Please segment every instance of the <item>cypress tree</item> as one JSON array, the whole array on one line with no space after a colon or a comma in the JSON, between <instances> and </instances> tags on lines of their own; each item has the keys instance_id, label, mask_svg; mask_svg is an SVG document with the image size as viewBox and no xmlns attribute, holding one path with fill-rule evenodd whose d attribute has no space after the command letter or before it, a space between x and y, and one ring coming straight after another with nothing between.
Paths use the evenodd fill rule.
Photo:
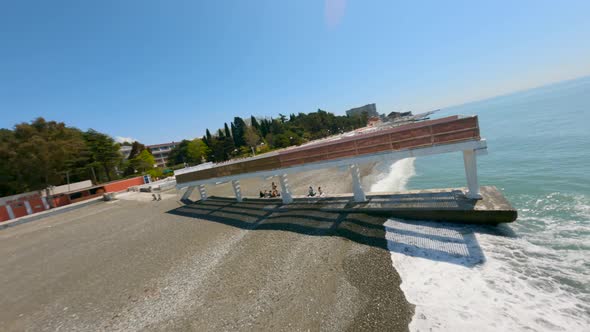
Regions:
<instances>
[{"instance_id":1,"label":"cypress tree","mask_svg":"<svg viewBox=\"0 0 590 332\"><path fill-rule=\"evenodd\" d=\"M224 123L225 136L227 137L231 137L231 133L229 127L227 123Z\"/></svg>"},{"instance_id":2,"label":"cypress tree","mask_svg":"<svg viewBox=\"0 0 590 332\"><path fill-rule=\"evenodd\" d=\"M245 134L247 126L245 122L242 118L238 117L234 117L234 121L232 124L232 131L234 139L235 146L237 147L241 147L246 145Z\"/></svg>"},{"instance_id":3,"label":"cypress tree","mask_svg":"<svg viewBox=\"0 0 590 332\"><path fill-rule=\"evenodd\" d=\"M233 139L234 146L238 146L236 142L237 135L236 134L236 128L233 122L230 123L232 137Z\"/></svg>"},{"instance_id":4,"label":"cypress tree","mask_svg":"<svg viewBox=\"0 0 590 332\"><path fill-rule=\"evenodd\" d=\"M251 116L251 126L255 128L258 132L260 128L260 126L256 118L252 115Z\"/></svg>"}]
</instances>

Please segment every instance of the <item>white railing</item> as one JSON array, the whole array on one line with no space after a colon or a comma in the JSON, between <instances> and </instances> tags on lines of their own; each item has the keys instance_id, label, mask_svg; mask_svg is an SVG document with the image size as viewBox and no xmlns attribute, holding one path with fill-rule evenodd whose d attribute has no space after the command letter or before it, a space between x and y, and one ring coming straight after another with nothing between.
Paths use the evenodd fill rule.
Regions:
<instances>
[{"instance_id":1,"label":"white railing","mask_svg":"<svg viewBox=\"0 0 590 332\"><path fill-rule=\"evenodd\" d=\"M202 170L206 169L211 168L215 165L214 164L213 162L209 162L201 164L195 166L183 168L181 169L175 170L174 173L175 176L178 175L190 172Z\"/></svg>"}]
</instances>

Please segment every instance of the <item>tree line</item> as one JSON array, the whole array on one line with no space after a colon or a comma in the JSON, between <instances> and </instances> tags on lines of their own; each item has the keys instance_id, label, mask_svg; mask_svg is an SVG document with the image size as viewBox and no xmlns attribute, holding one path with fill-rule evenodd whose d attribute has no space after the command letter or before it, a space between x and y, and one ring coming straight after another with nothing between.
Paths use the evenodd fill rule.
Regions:
<instances>
[{"instance_id":1,"label":"tree line","mask_svg":"<svg viewBox=\"0 0 590 332\"><path fill-rule=\"evenodd\" d=\"M0 129L0 196L12 195L19 193L44 189L50 186L54 186L91 179L94 184L106 182L133 175L152 171L155 163L154 158L142 144L135 142L129 158L125 159L120 152L120 144L115 142L110 136L91 129L83 131L73 127L66 126L63 122L47 121L40 117L29 123L19 123L12 129Z\"/></svg>"},{"instance_id":2,"label":"tree line","mask_svg":"<svg viewBox=\"0 0 590 332\"><path fill-rule=\"evenodd\" d=\"M31 122L16 124L13 129L0 129L0 197L24 192L44 189L49 187L91 179L96 184L136 175L149 174L153 177L161 177L166 170L155 167L156 161L147 147L139 142L117 144L110 136L91 129L84 131L77 128L66 126L63 122L47 121L40 117ZM206 162L221 162L238 157L242 157L299 144L365 126L367 122L367 113L353 117L337 115L321 110L316 112L285 115L279 114L278 118L257 118L253 116L246 120L238 117L213 133L208 128L202 137L191 140L183 140L169 153L168 166L174 168ZM122 145L132 146L129 158L124 158L120 151Z\"/></svg>"},{"instance_id":3,"label":"tree line","mask_svg":"<svg viewBox=\"0 0 590 332\"><path fill-rule=\"evenodd\" d=\"M198 164L205 161L221 162L237 157L245 157L254 154L301 144L313 140L367 126L368 116L366 112L355 116L339 116L319 109L315 112L292 114L288 116L279 113L279 118L258 118L251 116L248 121L236 116L229 125L225 123L223 127L212 133L207 128L204 137L192 141L184 140L171 151L169 162L171 166L181 164Z\"/></svg>"}]
</instances>

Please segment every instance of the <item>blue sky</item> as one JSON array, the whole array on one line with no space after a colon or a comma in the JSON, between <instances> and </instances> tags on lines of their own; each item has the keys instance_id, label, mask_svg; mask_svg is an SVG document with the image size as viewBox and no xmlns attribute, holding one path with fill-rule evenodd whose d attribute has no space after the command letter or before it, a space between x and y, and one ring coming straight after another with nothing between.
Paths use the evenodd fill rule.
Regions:
<instances>
[{"instance_id":1,"label":"blue sky","mask_svg":"<svg viewBox=\"0 0 590 332\"><path fill-rule=\"evenodd\" d=\"M313 111L319 108L339 114L349 108L375 102L382 113L397 110L425 111L590 74L590 1L354 1L350 0L310 1L106 1L9 1L5 0L0 3L0 127L6 128L41 116L83 129L93 128L116 137L130 137L149 144L202 136L206 128L215 129L237 116L266 116Z\"/></svg>"}]
</instances>

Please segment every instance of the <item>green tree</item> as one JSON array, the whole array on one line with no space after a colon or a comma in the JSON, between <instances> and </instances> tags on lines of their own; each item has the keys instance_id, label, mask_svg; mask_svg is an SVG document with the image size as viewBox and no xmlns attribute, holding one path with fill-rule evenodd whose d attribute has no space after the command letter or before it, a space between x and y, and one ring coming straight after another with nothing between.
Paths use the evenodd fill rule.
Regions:
<instances>
[{"instance_id":1,"label":"green tree","mask_svg":"<svg viewBox=\"0 0 590 332\"><path fill-rule=\"evenodd\" d=\"M215 137L211 142L210 148L211 150L211 155L210 159L211 159L216 162L221 162L227 160L226 155L224 148L225 137Z\"/></svg>"},{"instance_id":2,"label":"green tree","mask_svg":"<svg viewBox=\"0 0 590 332\"><path fill-rule=\"evenodd\" d=\"M13 131L6 129L0 129L0 196L10 195L18 193L18 182L17 175L14 168L14 162L16 155L14 148L17 144Z\"/></svg>"},{"instance_id":3,"label":"green tree","mask_svg":"<svg viewBox=\"0 0 590 332\"><path fill-rule=\"evenodd\" d=\"M225 137L230 137L231 139L231 132L229 128L227 123L224 123L224 129Z\"/></svg>"},{"instance_id":4,"label":"green tree","mask_svg":"<svg viewBox=\"0 0 590 332\"><path fill-rule=\"evenodd\" d=\"M187 151L188 156L192 163L196 164L200 164L203 160L207 160L206 159L209 154L209 148L202 140L198 139L193 139L189 144Z\"/></svg>"},{"instance_id":5,"label":"green tree","mask_svg":"<svg viewBox=\"0 0 590 332\"><path fill-rule=\"evenodd\" d=\"M234 117L233 125L235 126L234 133L233 132L234 143L237 148L241 147L246 145L245 134L247 126L244 120L240 117Z\"/></svg>"},{"instance_id":6,"label":"green tree","mask_svg":"<svg viewBox=\"0 0 590 332\"><path fill-rule=\"evenodd\" d=\"M260 126L256 118L252 115L251 118L251 126L257 131L259 131Z\"/></svg>"},{"instance_id":7,"label":"green tree","mask_svg":"<svg viewBox=\"0 0 590 332\"><path fill-rule=\"evenodd\" d=\"M156 163L154 156L146 149L142 151L139 154L131 160L132 167L139 172L143 173L154 168L154 166Z\"/></svg>"},{"instance_id":8,"label":"green tree","mask_svg":"<svg viewBox=\"0 0 590 332\"><path fill-rule=\"evenodd\" d=\"M168 160L169 165L176 165L185 163L192 164L200 164L204 158L205 160L209 153L209 148L202 140L198 139L191 140L193 141L185 140L181 141L170 153Z\"/></svg>"},{"instance_id":9,"label":"green tree","mask_svg":"<svg viewBox=\"0 0 590 332\"><path fill-rule=\"evenodd\" d=\"M128 157L127 156L127 160L123 162L122 168L125 169L124 174L126 176L132 175L136 172L135 164L131 161L135 158L142 152L145 150L146 151L151 154L151 152L146 146L142 144L137 141L135 141L131 144L132 148Z\"/></svg>"},{"instance_id":10,"label":"green tree","mask_svg":"<svg viewBox=\"0 0 590 332\"><path fill-rule=\"evenodd\" d=\"M68 168L77 163L71 161L82 156L85 146L82 134L78 129L66 127L64 123L52 121L47 122L42 118L38 118L29 124L23 123L15 126L14 134L17 144L14 148L15 152L13 163L18 181L22 183L17 191L39 190L51 185L58 185L63 182L68 172L73 171Z\"/></svg>"},{"instance_id":11,"label":"green tree","mask_svg":"<svg viewBox=\"0 0 590 332\"><path fill-rule=\"evenodd\" d=\"M231 122L230 125L231 135L235 146L237 147L236 139L237 137L236 132L236 128L233 122Z\"/></svg>"},{"instance_id":12,"label":"green tree","mask_svg":"<svg viewBox=\"0 0 590 332\"><path fill-rule=\"evenodd\" d=\"M256 151L256 148L259 142L260 142L260 138L257 132L253 126L250 126L246 128L246 130L244 136L246 144L251 148L253 152Z\"/></svg>"},{"instance_id":13,"label":"green tree","mask_svg":"<svg viewBox=\"0 0 590 332\"><path fill-rule=\"evenodd\" d=\"M279 119L282 124L283 124L287 121L287 117L284 115L280 113L279 114Z\"/></svg>"},{"instance_id":14,"label":"green tree","mask_svg":"<svg viewBox=\"0 0 590 332\"><path fill-rule=\"evenodd\" d=\"M110 136L98 132L90 128L84 135L91 157L91 162L101 166L108 181L110 181L114 178L112 174L115 166L120 164L122 157L119 152L119 147Z\"/></svg>"},{"instance_id":15,"label":"green tree","mask_svg":"<svg viewBox=\"0 0 590 332\"><path fill-rule=\"evenodd\" d=\"M131 159L135 158L138 154L147 149L145 145L142 144L137 141L135 141L131 144L132 150L131 148L130 154L127 159Z\"/></svg>"}]
</instances>

